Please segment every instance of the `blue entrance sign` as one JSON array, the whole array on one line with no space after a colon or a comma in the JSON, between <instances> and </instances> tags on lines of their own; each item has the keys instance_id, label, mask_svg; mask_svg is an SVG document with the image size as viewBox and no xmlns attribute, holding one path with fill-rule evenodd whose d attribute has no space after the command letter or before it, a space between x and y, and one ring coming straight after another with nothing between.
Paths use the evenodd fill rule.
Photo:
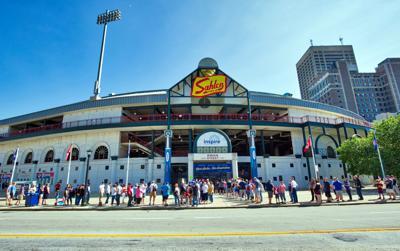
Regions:
<instances>
[{"instance_id":1,"label":"blue entrance sign","mask_svg":"<svg viewBox=\"0 0 400 251\"><path fill-rule=\"evenodd\" d=\"M230 163L194 163L194 169L195 173L231 173L232 171L232 164Z\"/></svg>"}]
</instances>

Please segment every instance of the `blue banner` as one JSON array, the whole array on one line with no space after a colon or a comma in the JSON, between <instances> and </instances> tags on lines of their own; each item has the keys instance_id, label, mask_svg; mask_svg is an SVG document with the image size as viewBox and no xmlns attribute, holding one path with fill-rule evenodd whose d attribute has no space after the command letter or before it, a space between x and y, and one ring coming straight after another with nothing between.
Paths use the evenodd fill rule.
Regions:
<instances>
[{"instance_id":1,"label":"blue banner","mask_svg":"<svg viewBox=\"0 0 400 251\"><path fill-rule=\"evenodd\" d=\"M171 168L171 161L172 153L171 148L165 148L165 159L164 176L164 182L166 182L170 183L171 181L171 176L170 172Z\"/></svg>"},{"instance_id":2,"label":"blue banner","mask_svg":"<svg viewBox=\"0 0 400 251\"><path fill-rule=\"evenodd\" d=\"M250 147L250 155L251 171L251 176L252 178L257 177L258 177L257 165L256 156L256 148L254 147Z\"/></svg>"},{"instance_id":3,"label":"blue banner","mask_svg":"<svg viewBox=\"0 0 400 251\"><path fill-rule=\"evenodd\" d=\"M232 171L232 164L230 163L194 163L194 172L197 173L231 173Z\"/></svg>"}]
</instances>

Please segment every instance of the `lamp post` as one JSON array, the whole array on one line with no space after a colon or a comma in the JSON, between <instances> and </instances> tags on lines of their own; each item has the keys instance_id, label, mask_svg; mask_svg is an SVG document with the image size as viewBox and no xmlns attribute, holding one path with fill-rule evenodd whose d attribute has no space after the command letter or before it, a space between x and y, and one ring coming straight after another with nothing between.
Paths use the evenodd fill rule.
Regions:
<instances>
[{"instance_id":1,"label":"lamp post","mask_svg":"<svg viewBox=\"0 0 400 251\"><path fill-rule=\"evenodd\" d=\"M107 24L110 22L116 21L120 20L121 16L121 12L118 9L110 11L108 9L106 12L99 15L98 14L97 20L97 24L100 25L104 25L103 30L103 35L101 48L100 57L98 68L97 80L95 81L94 90L94 95L92 99L96 100L100 98L99 93L100 95L100 86L102 70L104 51L107 29Z\"/></svg>"},{"instance_id":2,"label":"lamp post","mask_svg":"<svg viewBox=\"0 0 400 251\"><path fill-rule=\"evenodd\" d=\"M81 206L85 206L86 204L86 198L88 191L87 186L88 188L88 182L89 166L90 159L92 152L89 148L89 150L87 150L87 163L85 177L85 181L84 192L83 197L81 202Z\"/></svg>"}]
</instances>

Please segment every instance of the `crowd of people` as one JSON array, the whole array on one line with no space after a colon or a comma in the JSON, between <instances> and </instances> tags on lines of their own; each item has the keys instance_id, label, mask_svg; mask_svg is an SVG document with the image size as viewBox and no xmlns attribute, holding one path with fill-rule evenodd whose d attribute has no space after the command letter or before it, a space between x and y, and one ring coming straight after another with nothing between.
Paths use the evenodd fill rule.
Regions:
<instances>
[{"instance_id":1,"label":"crowd of people","mask_svg":"<svg viewBox=\"0 0 400 251\"><path fill-rule=\"evenodd\" d=\"M108 183L100 183L98 190L98 206L119 206L124 205L129 207L146 205L155 206L157 196L161 197L161 205L168 206L168 201L171 195L175 207L190 206L195 207L201 204L214 203L214 192L224 196L229 199L247 200L252 203L259 204L263 202L263 193L268 204L272 204L274 199L276 204L299 203L297 194L298 184L293 176L287 184L283 181L275 182L269 181L262 183L260 179L254 178L249 180L240 178L211 181L207 179L195 179L187 183L183 179L181 182L172 184L165 183L160 186L154 181L147 183L143 182L134 184ZM351 181L347 178L342 181L336 177L332 179L325 178L318 180L312 178L309 182L309 187L312 203L321 204L324 198L327 203L334 202L344 202L344 196L347 196L347 201L353 201L353 191L355 190L359 200L363 200L363 186L359 177L355 174ZM6 189L6 206L20 205L26 196L35 194L39 197L35 205L46 205L51 193L50 184L32 184L28 187L18 186L14 182ZM79 184L74 187L68 183L63 190L61 181L54 186L55 205L63 205L67 206L89 204L91 193L90 184ZM383 179L379 176L375 182L379 200L395 200L400 193L398 184L395 176L388 176Z\"/></svg>"}]
</instances>

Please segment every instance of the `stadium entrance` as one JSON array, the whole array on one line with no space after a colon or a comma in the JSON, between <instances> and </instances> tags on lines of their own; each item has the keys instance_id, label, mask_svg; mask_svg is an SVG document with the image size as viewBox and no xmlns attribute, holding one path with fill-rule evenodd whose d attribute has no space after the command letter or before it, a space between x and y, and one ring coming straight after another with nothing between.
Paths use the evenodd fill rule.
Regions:
<instances>
[{"instance_id":1,"label":"stadium entrance","mask_svg":"<svg viewBox=\"0 0 400 251\"><path fill-rule=\"evenodd\" d=\"M223 131L215 129L208 129L199 134L194 143L194 153L188 155L188 177L190 181L192 178L201 179L206 178L212 180L221 180L233 178L237 178L238 174L237 161L237 154L231 152L231 143L229 138Z\"/></svg>"}]
</instances>

